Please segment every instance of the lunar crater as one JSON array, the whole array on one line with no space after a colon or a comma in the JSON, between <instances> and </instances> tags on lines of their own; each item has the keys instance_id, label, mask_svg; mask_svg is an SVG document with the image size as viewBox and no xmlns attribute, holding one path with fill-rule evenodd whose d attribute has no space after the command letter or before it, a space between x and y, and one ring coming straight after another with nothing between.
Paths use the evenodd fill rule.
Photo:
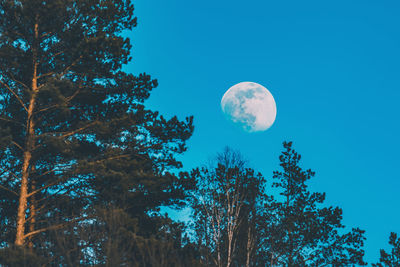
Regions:
<instances>
[{"instance_id":1,"label":"lunar crater","mask_svg":"<svg viewBox=\"0 0 400 267\"><path fill-rule=\"evenodd\" d=\"M271 127L275 120L276 116L276 103L271 93L266 88L259 84L251 82L243 82L230 87L221 100L221 106L222 110L227 117L235 123L239 124L246 132L253 132L264 131Z\"/></svg>"}]
</instances>

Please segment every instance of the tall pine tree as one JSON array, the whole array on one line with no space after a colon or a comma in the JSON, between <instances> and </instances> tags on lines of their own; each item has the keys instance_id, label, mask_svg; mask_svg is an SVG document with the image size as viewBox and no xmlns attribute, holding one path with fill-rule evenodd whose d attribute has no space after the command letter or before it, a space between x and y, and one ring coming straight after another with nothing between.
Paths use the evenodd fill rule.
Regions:
<instances>
[{"instance_id":1,"label":"tall pine tree","mask_svg":"<svg viewBox=\"0 0 400 267\"><path fill-rule=\"evenodd\" d=\"M147 73L135 76L121 70L122 66L130 61L130 40L122 35L123 31L130 30L137 25L132 2L127 0L0 0L0 193L1 246L6 247L14 243L17 247L41 248L46 249L50 242L42 235L50 231L56 231L86 218L95 205L113 205L130 209L130 215L145 216L160 205L176 204L176 199L184 198L178 178L167 171L181 165L174 155L186 151L185 142L193 132L192 117L180 122L176 117L167 120L156 112L145 109L143 103L149 96L152 89L158 85Z\"/></svg>"},{"instance_id":2,"label":"tall pine tree","mask_svg":"<svg viewBox=\"0 0 400 267\"><path fill-rule=\"evenodd\" d=\"M399 267L400 265L400 238L396 233L392 232L391 231L389 238L389 244L391 247L391 251L387 252L383 249L380 250L380 259L378 263L374 264L372 264L372 266L377 267Z\"/></svg>"},{"instance_id":3,"label":"tall pine tree","mask_svg":"<svg viewBox=\"0 0 400 267\"><path fill-rule=\"evenodd\" d=\"M280 196L267 208L272 210L268 215L267 219L272 221L272 225L268 228L269 236L265 241L265 250L269 252L269 266L340 266L365 265L363 258L364 252L362 248L365 239L363 230L356 228L349 232L343 234L342 211L339 207L322 207L325 197L325 193L313 193L308 190L307 181L316 174L309 169L304 171L299 165L301 157L292 147L292 142L284 142L284 150L279 158L282 171L274 171L274 181L273 186L279 190Z\"/></svg>"}]
</instances>

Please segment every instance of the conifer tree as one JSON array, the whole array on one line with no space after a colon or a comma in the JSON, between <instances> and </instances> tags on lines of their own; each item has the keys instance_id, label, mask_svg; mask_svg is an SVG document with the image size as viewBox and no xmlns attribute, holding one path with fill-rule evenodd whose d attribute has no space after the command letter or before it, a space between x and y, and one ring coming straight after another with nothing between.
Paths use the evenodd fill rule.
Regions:
<instances>
[{"instance_id":1,"label":"conifer tree","mask_svg":"<svg viewBox=\"0 0 400 267\"><path fill-rule=\"evenodd\" d=\"M379 263L373 264L372 265L372 266L379 267L399 267L400 265L400 239L397 235L396 233L392 232L389 237L389 245L391 246L391 250L389 253L387 252L383 249L380 250L380 259Z\"/></svg>"},{"instance_id":2,"label":"conifer tree","mask_svg":"<svg viewBox=\"0 0 400 267\"><path fill-rule=\"evenodd\" d=\"M292 147L292 142L284 142L284 150L279 158L282 171L274 171L274 182L273 186L280 191L280 197L275 199L271 206L272 210L268 217L274 223L268 228L269 236L265 242L265 250L269 253L269 266L338 266L365 265L363 258L364 252L362 248L365 239L363 230L356 228L347 233L342 234L344 227L341 222L342 218L342 210L338 207L321 207L325 199L325 193L313 193L308 190L306 182L316 174L309 169L304 171L299 165L301 157Z\"/></svg>"},{"instance_id":3,"label":"conifer tree","mask_svg":"<svg viewBox=\"0 0 400 267\"><path fill-rule=\"evenodd\" d=\"M122 35L123 31L131 30L137 25L131 0L0 0L0 194L1 246L11 246L46 249L50 242L45 235L48 231L55 231L86 219L95 205L112 205L130 207L130 216L143 216L160 205L175 204L176 200L184 197L177 177L169 172L171 168L180 167L181 163L175 159L175 154L185 152L185 141L191 136L193 129L191 117L182 122L175 117L168 120L153 111L147 110L143 104L158 83L145 73L135 76L121 70L122 66L130 61L130 40Z\"/></svg>"}]
</instances>

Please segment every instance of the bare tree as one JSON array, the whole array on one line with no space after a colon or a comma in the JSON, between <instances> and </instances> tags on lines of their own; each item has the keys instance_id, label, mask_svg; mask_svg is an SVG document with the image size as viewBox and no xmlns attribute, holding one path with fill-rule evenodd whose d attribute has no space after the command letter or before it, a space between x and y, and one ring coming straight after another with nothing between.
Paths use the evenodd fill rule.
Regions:
<instances>
[{"instance_id":1,"label":"bare tree","mask_svg":"<svg viewBox=\"0 0 400 267\"><path fill-rule=\"evenodd\" d=\"M217 155L214 166L204 167L200 169L193 170L192 175L195 179L197 183L197 189L193 195L192 201L196 235L199 244L208 248L210 255L204 255L203 259L205 264L214 265L220 267L224 266L228 267L232 266L238 251L238 244L240 236L244 223L249 226L247 235L248 241L247 251L248 263L250 265L250 256L254 248L254 236L255 232L251 223L248 223L249 217L246 211L249 205L249 198L252 191L249 187L253 181L258 180L261 176L255 176L252 169L245 168L246 162L240 154L232 149L226 148L223 153Z\"/></svg>"}]
</instances>

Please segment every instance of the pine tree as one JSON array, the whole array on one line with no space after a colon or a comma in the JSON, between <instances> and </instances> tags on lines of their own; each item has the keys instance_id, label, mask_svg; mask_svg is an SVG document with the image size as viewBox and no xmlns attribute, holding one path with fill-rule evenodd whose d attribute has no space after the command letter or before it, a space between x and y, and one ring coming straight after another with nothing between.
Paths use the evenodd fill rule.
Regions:
<instances>
[{"instance_id":1,"label":"pine tree","mask_svg":"<svg viewBox=\"0 0 400 267\"><path fill-rule=\"evenodd\" d=\"M382 249L380 251L380 259L379 263L373 264L372 265L372 266L379 267L399 267L400 265L400 239L397 235L396 233L392 232L389 237L389 245L392 247L390 252L389 253Z\"/></svg>"},{"instance_id":2,"label":"pine tree","mask_svg":"<svg viewBox=\"0 0 400 267\"><path fill-rule=\"evenodd\" d=\"M185 142L193 132L192 117L180 122L176 117L167 120L156 112L145 109L143 103L158 83L145 73L135 76L121 70L122 66L130 61L130 40L122 35L123 31L130 30L136 26L136 19L133 15L134 8L130 0L0 0L0 193L1 247L11 246L47 249L50 241L55 245L55 239L48 239L47 232L68 228L73 223L84 222L93 212L94 207L112 205L129 209L129 216L146 218L139 223L145 226L147 213L161 205L175 204L184 197L179 179L169 172L172 168L181 167L181 163L175 159L175 154L185 152Z\"/></svg>"},{"instance_id":3,"label":"pine tree","mask_svg":"<svg viewBox=\"0 0 400 267\"><path fill-rule=\"evenodd\" d=\"M365 239L363 230L355 228L350 233L342 234L344 227L341 222L342 218L342 210L337 207L320 207L325 199L325 193L313 193L308 190L306 182L316 174L309 169L304 171L299 165L301 157L292 147L292 142L284 142L284 150L280 158L280 165L283 170L274 172L274 187L280 189L280 196L272 204L272 213L268 215L268 219L274 222L268 230L271 236L266 240L265 250L269 252L269 266L336 266L365 265L363 258L364 252L362 248Z\"/></svg>"}]
</instances>

